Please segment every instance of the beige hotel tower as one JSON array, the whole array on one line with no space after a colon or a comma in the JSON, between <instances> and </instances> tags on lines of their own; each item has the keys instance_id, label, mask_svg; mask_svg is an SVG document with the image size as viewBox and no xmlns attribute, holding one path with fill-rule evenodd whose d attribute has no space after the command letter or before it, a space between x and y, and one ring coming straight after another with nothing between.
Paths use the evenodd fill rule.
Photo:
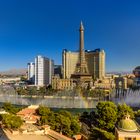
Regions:
<instances>
[{"instance_id":1,"label":"beige hotel tower","mask_svg":"<svg viewBox=\"0 0 140 140\"><path fill-rule=\"evenodd\" d=\"M81 58L80 56L84 55L84 57L81 57L85 59L84 62L85 60L86 65L85 69L87 69L86 71L91 75L93 79L103 79L105 76L105 54L104 50L96 49L91 51L89 50L84 50L84 29L82 22L81 21L80 30L79 28L80 36L80 46L83 50L82 50L78 52L72 52L65 49L63 50L62 57L63 73L63 77L64 79L71 78L71 77L77 70L77 64L79 63L79 59L81 62Z\"/></svg>"},{"instance_id":2,"label":"beige hotel tower","mask_svg":"<svg viewBox=\"0 0 140 140\"><path fill-rule=\"evenodd\" d=\"M92 51L84 50L84 28L82 22L81 22L79 31L80 35L79 50L78 52L74 52L68 51L65 49L63 51L62 55L62 59L63 79L60 79L60 77L54 76L52 79L52 88L55 89L61 90L62 89L73 89L74 86L75 88L75 84L78 85L83 86L81 87L87 86L87 84L91 85L93 83L93 79L100 79L102 80L105 76L105 54L104 50L96 49Z\"/></svg>"}]
</instances>

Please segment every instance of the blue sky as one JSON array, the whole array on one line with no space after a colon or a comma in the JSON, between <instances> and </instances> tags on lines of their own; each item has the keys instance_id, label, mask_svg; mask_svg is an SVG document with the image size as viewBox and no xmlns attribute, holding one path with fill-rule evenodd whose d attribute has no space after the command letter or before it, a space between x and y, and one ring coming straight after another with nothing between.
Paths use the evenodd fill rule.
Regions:
<instances>
[{"instance_id":1,"label":"blue sky","mask_svg":"<svg viewBox=\"0 0 140 140\"><path fill-rule=\"evenodd\" d=\"M140 65L140 1L138 0L1 0L0 3L0 71L16 68L26 68L27 62L34 61L34 57L39 54L46 56L55 60L55 64L61 64L61 59L62 49L77 50L79 45L79 33L78 31L80 22L82 19L85 29L85 49L89 49L92 50L97 48L101 48L105 50L106 54L106 71L131 71L135 66Z\"/></svg>"}]
</instances>

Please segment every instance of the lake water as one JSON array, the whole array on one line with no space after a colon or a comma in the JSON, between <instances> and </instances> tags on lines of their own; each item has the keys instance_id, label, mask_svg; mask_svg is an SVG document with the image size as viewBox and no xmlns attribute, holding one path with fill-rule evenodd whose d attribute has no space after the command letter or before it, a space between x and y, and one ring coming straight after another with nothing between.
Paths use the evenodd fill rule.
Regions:
<instances>
[{"instance_id":1,"label":"lake water","mask_svg":"<svg viewBox=\"0 0 140 140\"><path fill-rule=\"evenodd\" d=\"M97 103L99 102L98 98L85 97L85 98L79 95L79 96L58 96L48 96L42 97L32 96L25 96L17 95L14 89L15 88L13 88L9 86L0 86L0 103L9 102L16 105L27 105L25 106L32 105L44 105L50 108L67 108L84 109L89 109L96 108ZM117 91L115 90L111 93L110 100L116 103L116 104L121 103L125 103L133 107L140 107L140 90L132 91L134 90L127 89L129 90L125 90L125 92L121 90Z\"/></svg>"},{"instance_id":2,"label":"lake water","mask_svg":"<svg viewBox=\"0 0 140 140\"><path fill-rule=\"evenodd\" d=\"M25 96L17 95L17 94L14 89L14 88L7 86L0 86L0 102L2 103L6 102L10 102L11 104L20 105L27 105L25 106L32 105L44 105L50 108L95 108L98 102L98 98L85 97L85 98L81 96L80 95L75 97L76 96L46 96L42 97L34 96Z\"/></svg>"}]
</instances>

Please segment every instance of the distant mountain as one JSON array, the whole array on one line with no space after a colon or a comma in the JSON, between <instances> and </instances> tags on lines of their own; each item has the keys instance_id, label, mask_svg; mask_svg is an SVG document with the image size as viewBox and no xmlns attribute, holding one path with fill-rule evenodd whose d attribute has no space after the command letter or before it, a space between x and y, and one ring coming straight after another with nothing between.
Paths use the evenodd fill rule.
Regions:
<instances>
[{"instance_id":1,"label":"distant mountain","mask_svg":"<svg viewBox=\"0 0 140 140\"><path fill-rule=\"evenodd\" d=\"M27 69L25 68L21 69L12 69L5 71L0 71L0 75L6 75L15 76L22 75L26 75L27 71ZM131 74L134 72L130 71L109 71L111 72L106 72L106 74L119 74L123 75L127 74Z\"/></svg>"},{"instance_id":2,"label":"distant mountain","mask_svg":"<svg viewBox=\"0 0 140 140\"><path fill-rule=\"evenodd\" d=\"M12 69L5 71L0 71L0 74L3 75L8 75L15 76L22 75L26 75L27 71L28 70L24 68L22 69Z\"/></svg>"},{"instance_id":3,"label":"distant mountain","mask_svg":"<svg viewBox=\"0 0 140 140\"><path fill-rule=\"evenodd\" d=\"M132 74L134 72L130 71L113 71L111 72L107 72L107 74L123 74L121 75L128 74Z\"/></svg>"}]
</instances>

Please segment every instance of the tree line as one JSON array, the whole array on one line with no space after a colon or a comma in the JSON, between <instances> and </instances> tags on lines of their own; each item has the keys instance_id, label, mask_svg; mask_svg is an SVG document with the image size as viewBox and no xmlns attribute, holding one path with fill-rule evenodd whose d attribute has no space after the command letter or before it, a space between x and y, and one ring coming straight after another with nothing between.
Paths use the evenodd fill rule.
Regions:
<instances>
[{"instance_id":1,"label":"tree line","mask_svg":"<svg viewBox=\"0 0 140 140\"><path fill-rule=\"evenodd\" d=\"M129 106L125 104L121 104L117 105L112 102L106 101L108 102L102 102L98 103L95 110L91 112L84 112L80 114L74 115L70 113L71 112L65 110L61 110L57 112L52 111L51 109L44 106L38 106L40 107L36 110L36 114L40 116L40 120L38 121L36 125L42 126L43 125L50 125L51 129L52 129L67 136L72 137L73 135L81 133L81 134L86 135L89 139L90 140L95 140L99 139L104 140L115 140L115 134L114 136L115 128L120 120L125 116L123 115L129 114L131 119L136 119L134 118L140 117L140 110L135 111ZM17 107L12 105L9 103L4 103L2 107L3 109L9 113L9 114L4 115L0 115L0 121L1 119L3 125L7 128L14 129L19 129L23 122L20 117L16 116L16 113L22 109L21 107Z\"/></svg>"},{"instance_id":2,"label":"tree line","mask_svg":"<svg viewBox=\"0 0 140 140\"><path fill-rule=\"evenodd\" d=\"M140 116L140 111L133 111L133 109L129 106L125 105L127 104L122 104L116 105L112 102L108 102L110 101L106 102L99 102L96 107L96 110L89 113L87 112L82 113L82 114L80 117L80 121L88 126L87 133L84 135L88 135L89 139L90 140L95 140L99 139L104 140L115 140L115 134L114 136L115 130L115 128L120 120L128 113L130 115L131 119L133 119L138 116ZM83 131L84 134L87 131Z\"/></svg>"}]
</instances>

